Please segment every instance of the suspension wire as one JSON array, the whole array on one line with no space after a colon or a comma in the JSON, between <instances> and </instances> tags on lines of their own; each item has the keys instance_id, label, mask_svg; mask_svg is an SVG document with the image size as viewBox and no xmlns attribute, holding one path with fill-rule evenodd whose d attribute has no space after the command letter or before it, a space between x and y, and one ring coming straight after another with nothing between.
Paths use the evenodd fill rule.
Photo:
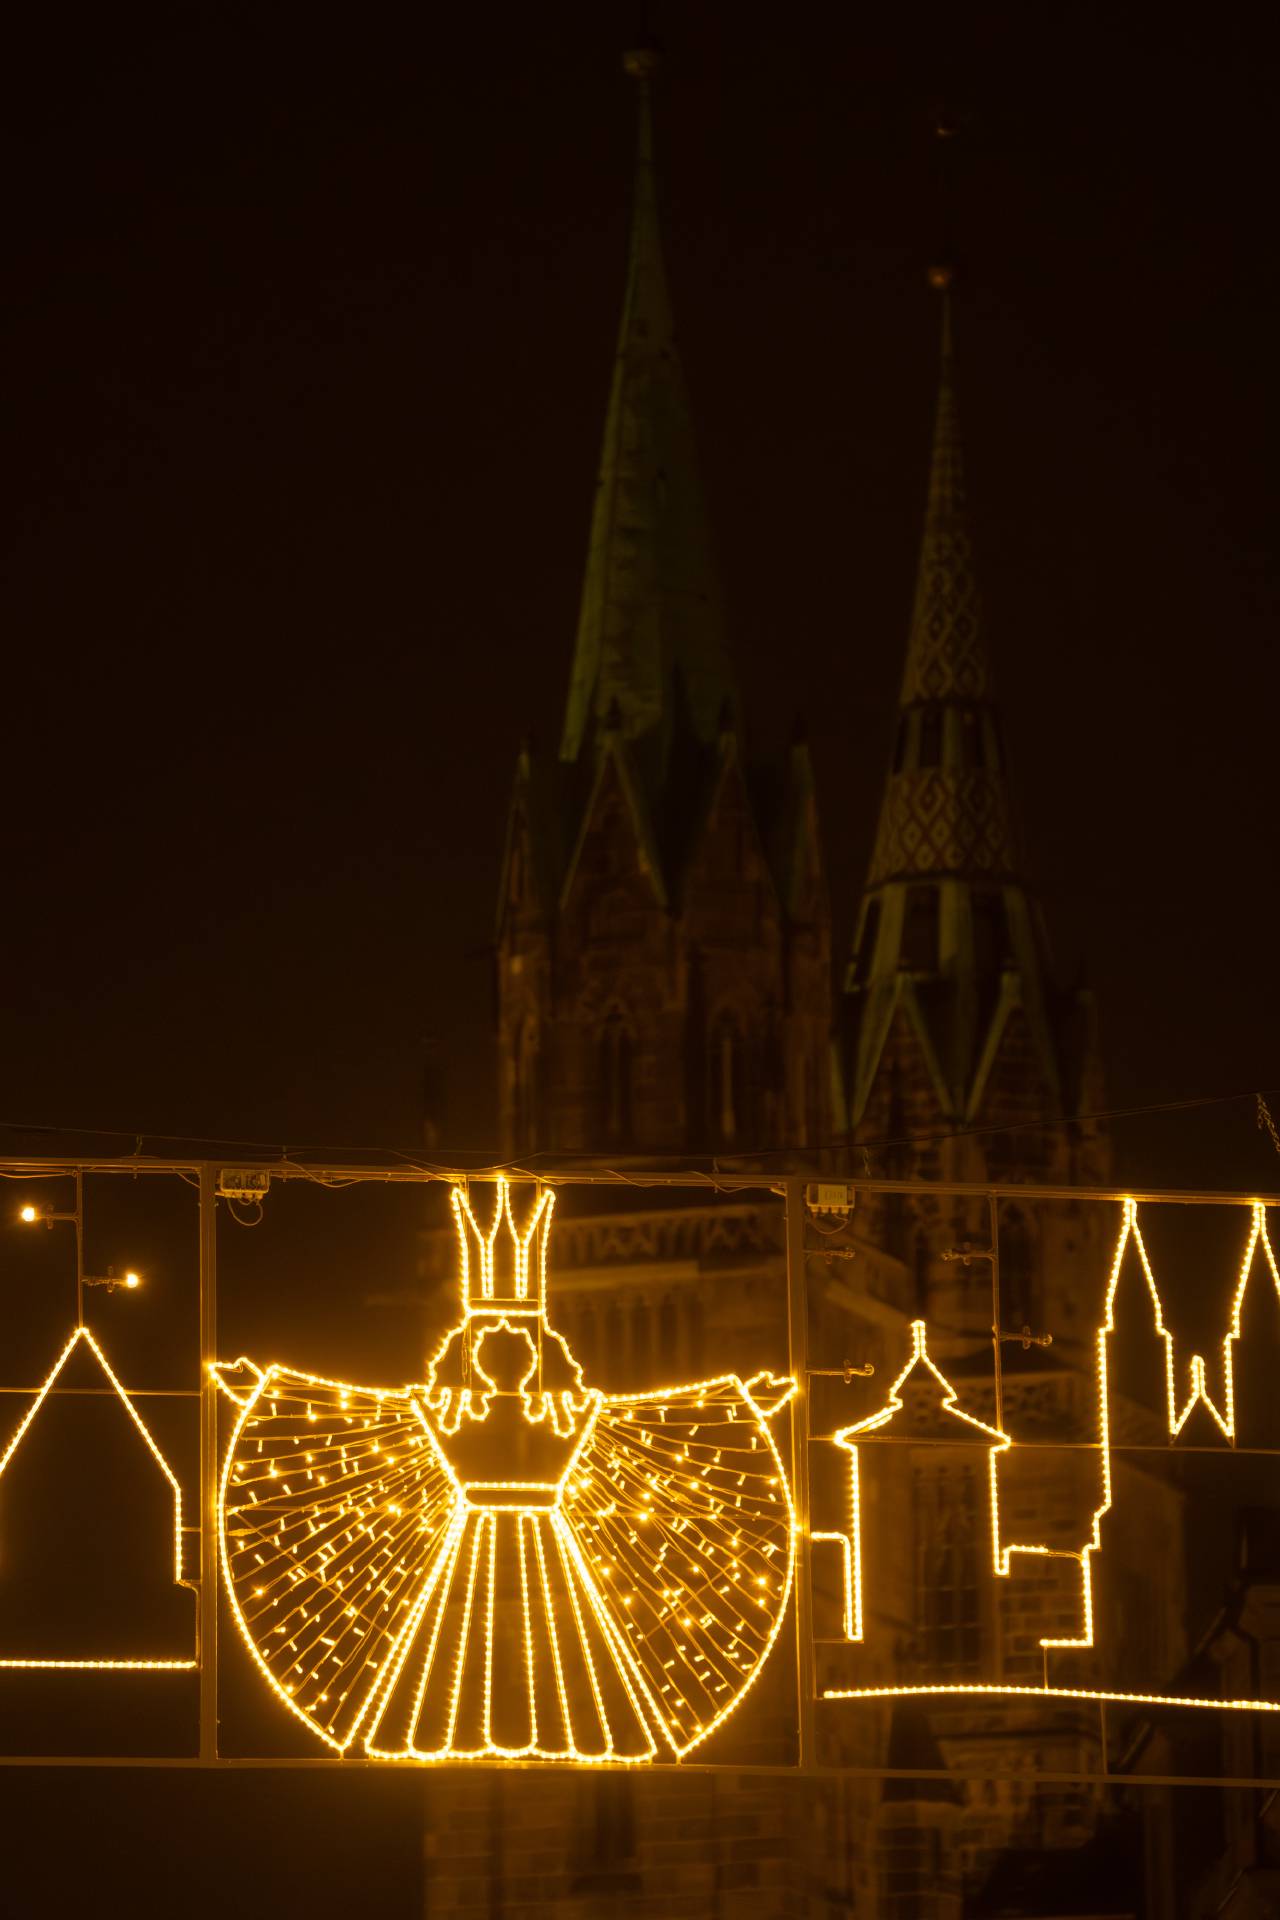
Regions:
<instances>
[{"instance_id":1,"label":"suspension wire","mask_svg":"<svg viewBox=\"0 0 1280 1920\"><path fill-rule=\"evenodd\" d=\"M237 1154L272 1155L304 1176L309 1172L300 1155L336 1160L345 1155L387 1156L398 1163L441 1177L481 1177L519 1170L535 1178L538 1167L550 1162L559 1167L599 1166L600 1155L537 1152L523 1156L519 1165L493 1157L491 1148L462 1149L481 1163L467 1167L430 1161L417 1151L383 1145L289 1144L154 1130L70 1126L0 1121L0 1133L129 1140L134 1143L132 1158L141 1158L144 1142L183 1148L214 1148L223 1162L231 1162ZM784 1158L836 1149L866 1153L945 1140L992 1137L1053 1127L1088 1125L1116 1120L1203 1110L1252 1100L1260 1125L1266 1124L1280 1153L1280 1137L1264 1095L1255 1088L1226 1094L1193 1096L1166 1101L1096 1109L1077 1113L1048 1112L996 1125L944 1127L852 1141L833 1135L819 1140L733 1153L733 1162L759 1162L763 1167ZM663 1152L662 1163L670 1167L704 1166L709 1156L682 1152ZM737 1174L712 1155L706 1179ZM642 1174L610 1169L620 1182L647 1186ZM353 1169L345 1177L351 1181L362 1177Z\"/></svg>"}]
</instances>

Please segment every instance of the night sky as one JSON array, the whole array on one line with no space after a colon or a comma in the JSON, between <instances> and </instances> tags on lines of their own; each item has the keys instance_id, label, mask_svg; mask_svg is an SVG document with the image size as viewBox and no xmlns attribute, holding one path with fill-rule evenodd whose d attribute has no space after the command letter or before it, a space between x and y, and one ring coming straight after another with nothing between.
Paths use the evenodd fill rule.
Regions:
<instances>
[{"instance_id":1,"label":"night sky","mask_svg":"<svg viewBox=\"0 0 1280 1920\"><path fill-rule=\"evenodd\" d=\"M31 16L8 33L4 103L7 297L1 307L9 505L3 517L5 886L2 1123L202 1138L415 1149L424 1059L433 1044L449 1071L445 1149L493 1149L490 941L512 761L523 733L556 743L623 279L633 135L625 9L573 3L546 10L215 8ZM933 124L951 114L960 396L991 638L1029 858L1064 976L1097 988L1110 1098L1121 1107L1280 1086L1274 1006L1277 560L1275 26L1253 15L1014 7L786 12L708 4L656 12L665 59L655 104L666 252L754 748L781 749L799 709L809 717L842 954L868 857L909 613L935 390L937 313L924 273L942 242ZM1147 1177L1280 1186L1248 1101L1166 1121L1147 1141ZM412 1259L412 1211L379 1232L387 1254Z\"/></svg>"},{"instance_id":2,"label":"night sky","mask_svg":"<svg viewBox=\"0 0 1280 1920\"><path fill-rule=\"evenodd\" d=\"M27 26L7 64L8 294L3 313L11 506L5 517L7 855L3 1120L328 1145L417 1143L424 1041L435 1034L450 1058L449 1140L460 1149L492 1146L489 941L512 758L525 730L554 746L565 688L623 271L633 131L617 10L584 5L538 14L320 17L297 10L187 9L161 27L115 17ZM1062 14L1056 31L1017 7L970 9L963 25L853 14L781 27L775 14L708 6L656 21L667 56L656 105L667 252L754 746L781 745L799 708L809 715L842 950L868 855L909 611L934 396L936 311L923 279L940 231L932 125L941 106L965 128L954 159L961 397L992 639L1030 859L1066 977L1085 963L1100 1000L1111 1096L1117 1104L1235 1092L1280 1081L1273 1022L1276 292L1270 122L1274 47L1224 18L1207 45L1171 16Z\"/></svg>"}]
</instances>

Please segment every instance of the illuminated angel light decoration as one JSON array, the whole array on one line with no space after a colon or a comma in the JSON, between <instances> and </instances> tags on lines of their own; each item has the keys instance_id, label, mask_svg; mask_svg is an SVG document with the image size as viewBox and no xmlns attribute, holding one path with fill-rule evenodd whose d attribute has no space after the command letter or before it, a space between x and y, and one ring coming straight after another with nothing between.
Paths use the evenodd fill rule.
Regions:
<instances>
[{"instance_id":1,"label":"illuminated angel light decoration","mask_svg":"<svg viewBox=\"0 0 1280 1920\"><path fill-rule=\"evenodd\" d=\"M6 1472L72 1355L81 1343L92 1355L167 1482L173 1501L172 1564L174 1584L191 1589L191 1583L183 1578L182 1542L183 1534L181 1486L130 1397L110 1365L101 1346L87 1328L79 1326L72 1333L0 1457L0 1481ZM196 1658L83 1658L0 1657L0 1669L177 1671L196 1668Z\"/></svg>"},{"instance_id":2,"label":"illuminated angel light decoration","mask_svg":"<svg viewBox=\"0 0 1280 1920\"><path fill-rule=\"evenodd\" d=\"M462 1316L437 1347L423 1385L377 1391L243 1360L213 1371L239 1410L222 1473L218 1512L223 1567L235 1618L257 1665L280 1699L332 1749L396 1761L504 1760L632 1764L687 1754L723 1724L757 1676L781 1627L793 1575L795 1520L785 1469L767 1422L795 1389L789 1379L727 1375L658 1392L609 1396L585 1385L579 1365L547 1317L545 1261L554 1197L547 1189L518 1224L507 1180L497 1180L492 1218L482 1226L463 1188L451 1192L460 1253Z\"/></svg>"},{"instance_id":3,"label":"illuminated angel light decoration","mask_svg":"<svg viewBox=\"0 0 1280 1920\"><path fill-rule=\"evenodd\" d=\"M1154 1331L1163 1341L1166 1418L1171 1442L1177 1439L1198 1399L1203 1399L1226 1437L1234 1437L1233 1348L1240 1338L1243 1299L1260 1247L1279 1295L1280 1275L1267 1233L1264 1205L1254 1203L1251 1227L1223 1345L1225 1412L1219 1413L1206 1392L1204 1358L1193 1355L1190 1365L1191 1390L1184 1406L1178 1408L1174 1340L1165 1324L1162 1303L1138 1220L1136 1201L1126 1198L1109 1276L1103 1320L1096 1337L1101 1499L1094 1512L1086 1542L1076 1551L1035 1543L1001 1543L998 1460L1014 1439L959 1409L954 1389L928 1356L923 1322L912 1322L912 1353L893 1385L887 1405L876 1414L831 1436L850 1453L850 1525L848 1534L813 1535L847 1543L846 1639L863 1639L862 1525L857 1442L888 1422L902 1404L898 1391L914 1367L923 1362L945 1392L943 1409L993 1437L989 1477L993 1567L997 1577L1009 1577L1014 1555L1074 1560L1080 1568L1081 1632L1070 1638L1044 1637L1039 1644L1048 1651L1089 1649L1095 1645L1092 1562L1102 1549L1101 1525L1113 1504L1109 1402L1109 1341L1116 1332L1115 1301L1126 1251L1133 1246L1152 1305ZM1190 1708L1280 1713L1280 1700L1218 1698L1054 1685L1037 1686L968 1682L825 1688L821 1697L828 1700L942 1696L1049 1698Z\"/></svg>"}]
</instances>

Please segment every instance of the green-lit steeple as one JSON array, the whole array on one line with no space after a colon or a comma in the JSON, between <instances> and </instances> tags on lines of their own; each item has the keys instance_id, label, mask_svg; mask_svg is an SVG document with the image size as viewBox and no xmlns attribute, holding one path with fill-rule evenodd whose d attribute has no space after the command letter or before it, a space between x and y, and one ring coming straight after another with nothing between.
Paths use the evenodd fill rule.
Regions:
<instances>
[{"instance_id":1,"label":"green-lit steeple","mask_svg":"<svg viewBox=\"0 0 1280 1920\"><path fill-rule=\"evenodd\" d=\"M593 512L589 548L560 753L563 761L577 762L584 746L612 715L626 740L657 748L652 773L662 775L676 726L685 724L703 746L714 746L725 705L735 697L687 401L660 242L653 163L650 88L657 57L647 50L627 55L626 68L636 81L639 124L629 268Z\"/></svg>"},{"instance_id":2,"label":"green-lit steeple","mask_svg":"<svg viewBox=\"0 0 1280 1920\"><path fill-rule=\"evenodd\" d=\"M823 1142L830 1134L830 919L811 770L800 742L785 770L750 762L743 741L658 230L649 104L654 55L649 50L626 58L638 93L639 135L628 269L563 731L555 764L520 756L498 904L496 977L501 1128L511 1153L546 1149L607 1156L696 1152L732 1155Z\"/></svg>"}]
</instances>

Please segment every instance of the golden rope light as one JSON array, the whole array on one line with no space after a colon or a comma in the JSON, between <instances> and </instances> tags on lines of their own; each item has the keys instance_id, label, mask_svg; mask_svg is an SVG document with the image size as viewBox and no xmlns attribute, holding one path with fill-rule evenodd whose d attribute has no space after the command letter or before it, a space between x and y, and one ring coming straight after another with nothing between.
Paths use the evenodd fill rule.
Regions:
<instances>
[{"instance_id":1,"label":"golden rope light","mask_svg":"<svg viewBox=\"0 0 1280 1920\"><path fill-rule=\"evenodd\" d=\"M1065 1549L1032 1542L1001 1543L998 1459L1013 1443L1012 1437L962 1410L955 1390L928 1354L924 1322L911 1323L912 1350L879 1412L831 1436L850 1456L850 1515L848 1532L813 1533L812 1538L836 1541L843 1548L845 1577L845 1638L853 1643L865 1638L859 1440L885 1425L904 1405L899 1390L915 1367L923 1365L943 1391L942 1410L990 1437L988 1476L993 1570L996 1577L1009 1577L1013 1555L1068 1559L1079 1566L1081 1631L1074 1637L1043 1637L1038 1644L1047 1651L1093 1649L1096 1640L1092 1564L1102 1548L1101 1523L1113 1505L1109 1395L1109 1339L1116 1332L1115 1299L1126 1249L1133 1245L1151 1302L1154 1332L1163 1343L1166 1424L1171 1441L1177 1439L1196 1403L1203 1403L1226 1439L1235 1439L1234 1349L1240 1340L1243 1301L1259 1248L1279 1297L1280 1271L1268 1236L1263 1203L1253 1203L1251 1226L1223 1342L1224 1409L1220 1412L1208 1393L1204 1357L1192 1354L1189 1365L1190 1390L1184 1404L1178 1406L1174 1339L1165 1324L1162 1302L1137 1216L1137 1202L1124 1200L1120 1229L1111 1265L1102 1322L1095 1339L1102 1497L1092 1516L1088 1537L1078 1550ZM933 1695L1056 1698L1177 1707L1280 1712L1280 1701L1267 1699L1235 1700L1048 1685L1041 1687L968 1682L823 1689L822 1699L884 1699Z\"/></svg>"},{"instance_id":2,"label":"golden rope light","mask_svg":"<svg viewBox=\"0 0 1280 1920\"><path fill-rule=\"evenodd\" d=\"M515 1219L509 1182L498 1179L492 1218L482 1227L463 1188L451 1192L460 1253L461 1317L438 1344L423 1385L380 1391L243 1361L213 1371L238 1410L217 1499L222 1558L234 1616L255 1661L277 1696L333 1750L407 1761L534 1759L592 1764L638 1764L691 1751L723 1724L755 1679L780 1630L794 1571L795 1521L787 1475L767 1422L794 1390L790 1379L731 1375L636 1395L606 1395L585 1385L579 1365L546 1316L546 1253L554 1195L543 1191L522 1224Z\"/></svg>"},{"instance_id":3,"label":"golden rope light","mask_svg":"<svg viewBox=\"0 0 1280 1920\"><path fill-rule=\"evenodd\" d=\"M77 1346L83 1342L92 1355L168 1483L173 1502L172 1552L174 1584L190 1587L183 1577L182 1552L182 1496L179 1482L92 1333L82 1325L73 1331L0 1458L1 1479ZM0 1657L0 1669L171 1671L195 1669L197 1659Z\"/></svg>"}]
</instances>

